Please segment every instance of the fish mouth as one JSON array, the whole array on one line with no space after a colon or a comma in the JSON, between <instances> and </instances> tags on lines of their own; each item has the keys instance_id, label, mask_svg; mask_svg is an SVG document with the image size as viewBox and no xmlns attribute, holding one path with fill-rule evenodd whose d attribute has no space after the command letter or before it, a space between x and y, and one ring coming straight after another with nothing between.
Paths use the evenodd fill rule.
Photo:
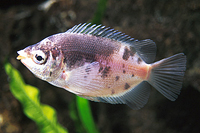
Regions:
<instances>
[{"instance_id":1,"label":"fish mouth","mask_svg":"<svg viewBox=\"0 0 200 133\"><path fill-rule=\"evenodd\" d=\"M16 59L21 60L26 58L26 57L19 55L19 57L18 55Z\"/></svg>"},{"instance_id":2,"label":"fish mouth","mask_svg":"<svg viewBox=\"0 0 200 133\"><path fill-rule=\"evenodd\" d=\"M19 60L26 59L27 58L27 54L23 51L25 50L21 50L16 52L19 54L16 59Z\"/></svg>"}]
</instances>

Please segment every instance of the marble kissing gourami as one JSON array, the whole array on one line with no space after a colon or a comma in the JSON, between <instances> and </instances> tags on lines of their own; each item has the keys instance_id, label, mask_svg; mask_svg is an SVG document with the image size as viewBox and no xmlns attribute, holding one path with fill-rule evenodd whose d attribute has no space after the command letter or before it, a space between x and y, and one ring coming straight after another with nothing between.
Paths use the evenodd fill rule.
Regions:
<instances>
[{"instance_id":1,"label":"marble kissing gourami","mask_svg":"<svg viewBox=\"0 0 200 133\"><path fill-rule=\"evenodd\" d=\"M152 86L169 100L175 101L180 93L182 86L182 82L186 68L186 56L182 53L177 54L153 63L156 53L156 45L152 40L148 39L139 41L134 39L129 36L110 28L100 25L92 25L89 23L75 25L75 26L63 33L59 33L48 37L33 45L29 46L22 50L18 51L19 56L17 58L35 75L39 78L46 81L55 86L66 89L68 91L85 98L94 101L115 104L126 104L133 109L140 109L147 103Z\"/></svg>"}]
</instances>

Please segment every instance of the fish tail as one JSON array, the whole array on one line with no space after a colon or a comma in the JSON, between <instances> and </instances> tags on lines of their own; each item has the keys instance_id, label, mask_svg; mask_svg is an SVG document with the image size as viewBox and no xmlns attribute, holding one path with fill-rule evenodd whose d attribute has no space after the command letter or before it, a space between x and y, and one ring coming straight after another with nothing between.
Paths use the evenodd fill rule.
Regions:
<instances>
[{"instance_id":1,"label":"fish tail","mask_svg":"<svg viewBox=\"0 0 200 133\"><path fill-rule=\"evenodd\" d=\"M151 71L149 77L147 81L156 89L167 98L172 101L175 101L180 93L182 86L182 82L186 68L186 56L182 53L180 53L167 58L166 58L152 64L151 65Z\"/></svg>"}]
</instances>

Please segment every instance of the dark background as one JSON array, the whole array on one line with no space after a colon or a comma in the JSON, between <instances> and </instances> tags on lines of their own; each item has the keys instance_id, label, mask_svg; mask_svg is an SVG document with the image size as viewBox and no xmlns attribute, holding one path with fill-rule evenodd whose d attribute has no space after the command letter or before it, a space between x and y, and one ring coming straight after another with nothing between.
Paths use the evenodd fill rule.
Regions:
<instances>
[{"instance_id":1,"label":"dark background","mask_svg":"<svg viewBox=\"0 0 200 133\"><path fill-rule=\"evenodd\" d=\"M156 61L183 51L187 56L187 69L184 80L181 94L175 102L169 101L153 88L149 101L145 107L137 111L133 110L125 105L115 105L90 102L97 127L103 133L130 133L134 132L139 133L189 133L195 133L200 132L200 52L200 0L108 0L106 10L101 24L114 28L127 34L139 40L150 38L155 41L158 47ZM14 98L9 89L8 78L4 71L3 63L6 58L22 73L26 83L40 88L40 96L41 102L49 105L53 107L57 110L58 119L61 124L68 129L70 133L76 132L74 123L69 116L68 104L74 100L75 95L53 86L35 77L20 61L16 60L17 55L17 51L22 49L29 45L36 43L48 36L56 33L63 32L77 24L91 21L97 8L98 0L61 0L51 5L50 10L39 10L38 7L44 1L40 0L1 0L0 3L0 91L0 117L4 119L0 123L0 132L9 133L13 132L18 133L38 133L36 124L24 115L20 103Z\"/></svg>"}]
</instances>

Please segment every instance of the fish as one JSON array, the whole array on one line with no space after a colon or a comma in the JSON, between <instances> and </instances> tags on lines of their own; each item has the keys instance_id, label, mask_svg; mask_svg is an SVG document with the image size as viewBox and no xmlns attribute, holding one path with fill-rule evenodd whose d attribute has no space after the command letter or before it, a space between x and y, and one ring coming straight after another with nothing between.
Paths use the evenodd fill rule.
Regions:
<instances>
[{"instance_id":1,"label":"fish","mask_svg":"<svg viewBox=\"0 0 200 133\"><path fill-rule=\"evenodd\" d=\"M186 55L183 53L179 53L159 61L154 62L156 55L156 50L157 50L155 42L150 39L141 40L137 40L117 30L105 26L88 23L84 23L75 26L65 32L52 35L33 45L31 45L17 52L19 54L17 58L19 60L37 77L53 85L64 89L81 97L97 102L101 102L113 104L125 104L135 110L142 108L148 101L152 86L163 95L163 96L172 101L176 100L180 94L185 71L186 71Z\"/></svg>"}]
</instances>

